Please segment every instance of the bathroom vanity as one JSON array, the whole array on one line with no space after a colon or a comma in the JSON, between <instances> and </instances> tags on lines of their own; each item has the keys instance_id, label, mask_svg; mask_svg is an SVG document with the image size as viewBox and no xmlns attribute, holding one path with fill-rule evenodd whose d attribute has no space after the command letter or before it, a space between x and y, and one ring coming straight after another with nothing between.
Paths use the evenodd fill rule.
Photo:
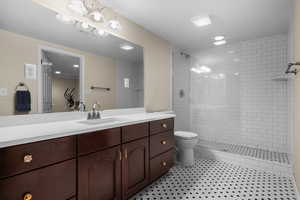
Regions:
<instances>
[{"instance_id":1,"label":"bathroom vanity","mask_svg":"<svg viewBox=\"0 0 300 200\"><path fill-rule=\"evenodd\" d=\"M98 128L94 127L93 131L84 131L69 133L68 136L61 137L58 135L51 139L44 140L17 145L4 147L0 149L0 199L7 200L54 200L112 200L127 199L167 172L173 165L174 141L174 118L170 115L165 114L158 119L145 119L141 122L129 121L120 126L115 125L110 128Z\"/></svg>"}]
</instances>

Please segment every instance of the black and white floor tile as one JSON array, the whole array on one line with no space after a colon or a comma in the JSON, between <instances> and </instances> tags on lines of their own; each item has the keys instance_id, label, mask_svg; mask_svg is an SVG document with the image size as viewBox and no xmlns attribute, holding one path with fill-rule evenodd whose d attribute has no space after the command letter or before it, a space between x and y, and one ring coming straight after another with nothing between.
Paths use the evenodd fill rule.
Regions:
<instances>
[{"instance_id":1,"label":"black and white floor tile","mask_svg":"<svg viewBox=\"0 0 300 200\"><path fill-rule=\"evenodd\" d=\"M193 167L185 167L177 165L170 170L170 172L130 199L133 200L213 200L296 200L297 198L293 180L288 177L283 177L268 173L254 170L237 166L219 161L211 160L204 160L198 159Z\"/></svg>"},{"instance_id":2,"label":"black and white floor tile","mask_svg":"<svg viewBox=\"0 0 300 200\"><path fill-rule=\"evenodd\" d=\"M240 145L232 144L220 143L209 141L200 140L199 143L200 146L208 147L209 148L236 154L253 157L259 159L271 161L280 163L285 164L290 164L290 160L288 154L286 153L270 151L262 149L249 147Z\"/></svg>"}]
</instances>

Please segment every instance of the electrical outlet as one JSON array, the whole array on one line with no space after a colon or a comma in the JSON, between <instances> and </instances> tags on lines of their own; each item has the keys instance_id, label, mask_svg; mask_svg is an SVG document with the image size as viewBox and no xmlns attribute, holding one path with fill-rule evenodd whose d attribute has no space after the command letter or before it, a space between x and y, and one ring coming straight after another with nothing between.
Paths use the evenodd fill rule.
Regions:
<instances>
[{"instance_id":1,"label":"electrical outlet","mask_svg":"<svg viewBox=\"0 0 300 200\"><path fill-rule=\"evenodd\" d=\"M8 94L8 89L6 88L0 88L0 96L7 96Z\"/></svg>"}]
</instances>

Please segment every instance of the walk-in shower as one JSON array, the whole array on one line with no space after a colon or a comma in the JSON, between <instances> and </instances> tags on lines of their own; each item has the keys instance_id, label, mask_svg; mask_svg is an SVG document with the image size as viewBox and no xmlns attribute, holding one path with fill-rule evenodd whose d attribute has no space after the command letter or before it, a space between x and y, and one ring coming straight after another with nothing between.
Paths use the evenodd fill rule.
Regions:
<instances>
[{"instance_id":1,"label":"walk-in shower","mask_svg":"<svg viewBox=\"0 0 300 200\"><path fill-rule=\"evenodd\" d=\"M289 34L277 34L272 36L262 37L204 50L194 53L190 57L184 56L178 51L174 51L173 70L174 75L173 102L173 108L177 115L176 130L188 130L198 134L200 140L198 146L202 151L217 151L246 156L261 160L272 161L282 164L290 165L291 141L291 130L290 125L292 100L291 85L291 77L284 73L289 62ZM183 91L185 96L180 96Z\"/></svg>"}]
</instances>

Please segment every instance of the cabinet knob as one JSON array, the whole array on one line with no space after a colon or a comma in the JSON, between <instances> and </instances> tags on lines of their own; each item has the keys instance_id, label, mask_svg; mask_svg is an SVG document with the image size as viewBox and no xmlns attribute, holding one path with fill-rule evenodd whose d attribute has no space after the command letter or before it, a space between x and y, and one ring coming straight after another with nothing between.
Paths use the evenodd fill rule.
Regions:
<instances>
[{"instance_id":1,"label":"cabinet knob","mask_svg":"<svg viewBox=\"0 0 300 200\"><path fill-rule=\"evenodd\" d=\"M163 123L162 126L163 128L167 128L168 127L167 124Z\"/></svg>"},{"instance_id":2,"label":"cabinet knob","mask_svg":"<svg viewBox=\"0 0 300 200\"><path fill-rule=\"evenodd\" d=\"M24 163L31 163L33 159L33 156L31 155L25 155L24 158Z\"/></svg>"},{"instance_id":3,"label":"cabinet knob","mask_svg":"<svg viewBox=\"0 0 300 200\"><path fill-rule=\"evenodd\" d=\"M26 193L23 198L23 200L32 200L32 196L33 198L32 194L28 193Z\"/></svg>"},{"instance_id":4,"label":"cabinet knob","mask_svg":"<svg viewBox=\"0 0 300 200\"><path fill-rule=\"evenodd\" d=\"M168 142L164 140L160 142L162 143L160 144L166 145L167 143Z\"/></svg>"},{"instance_id":5,"label":"cabinet knob","mask_svg":"<svg viewBox=\"0 0 300 200\"><path fill-rule=\"evenodd\" d=\"M162 162L162 165L165 166L168 164L166 162Z\"/></svg>"}]
</instances>

